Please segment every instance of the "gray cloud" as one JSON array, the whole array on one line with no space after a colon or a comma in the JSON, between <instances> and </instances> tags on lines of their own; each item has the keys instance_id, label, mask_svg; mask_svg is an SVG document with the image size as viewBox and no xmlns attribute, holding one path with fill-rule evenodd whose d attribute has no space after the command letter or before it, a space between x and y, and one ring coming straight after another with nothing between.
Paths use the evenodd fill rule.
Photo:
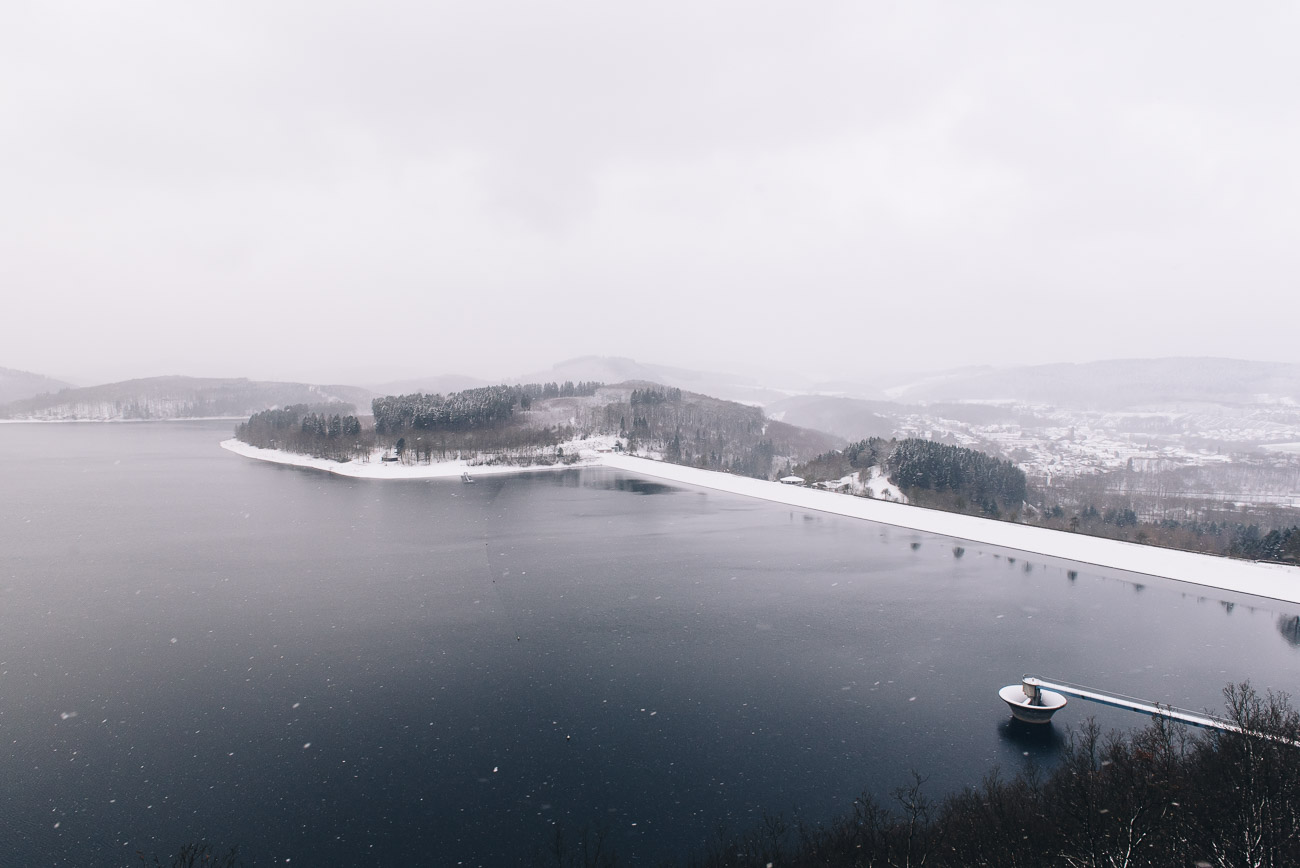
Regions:
<instances>
[{"instance_id":1,"label":"gray cloud","mask_svg":"<svg viewBox=\"0 0 1300 868\"><path fill-rule=\"evenodd\" d=\"M64 3L9 10L0 43L0 279L6 288L3 366L103 378L166 372L309 377L379 366L504 376L589 351L713 369L786 368L818 376L957 365L1207 353L1300 362L1292 335L1300 206L1300 113L1293 99L1295 8L1287 5L1097 4L1075 10L1034 4L535 4L116 4Z\"/></svg>"}]
</instances>

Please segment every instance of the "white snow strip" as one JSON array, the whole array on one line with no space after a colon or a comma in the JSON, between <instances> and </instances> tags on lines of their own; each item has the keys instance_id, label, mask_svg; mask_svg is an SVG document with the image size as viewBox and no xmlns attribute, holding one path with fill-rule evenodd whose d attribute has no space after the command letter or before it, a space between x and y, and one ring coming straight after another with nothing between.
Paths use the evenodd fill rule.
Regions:
<instances>
[{"instance_id":1,"label":"white snow strip","mask_svg":"<svg viewBox=\"0 0 1300 868\"><path fill-rule=\"evenodd\" d=\"M807 509L876 522L962 540L991 545L1104 567L1300 604L1300 568L1232 559L1119 541L929 509L878 499L868 499L595 450L609 446L595 439L564 445L566 451L576 447L582 456L578 466L603 466L674 482L738 494ZM280 451L256 448L233 439L220 443L224 449L252 458L324 470L344 476L381 479L402 478L407 479L459 477L464 471L479 475L567 469L565 465L526 467L469 464L463 460L412 466L361 462L338 463Z\"/></svg>"},{"instance_id":2,"label":"white snow strip","mask_svg":"<svg viewBox=\"0 0 1300 868\"><path fill-rule=\"evenodd\" d=\"M1240 560L1137 544L929 509L881 500L868 499L631 457L611 454L602 457L602 465L649 476L763 499L812 510L852 517L964 540L1200 585L1300 604L1300 568Z\"/></svg>"},{"instance_id":3,"label":"white snow strip","mask_svg":"<svg viewBox=\"0 0 1300 868\"><path fill-rule=\"evenodd\" d=\"M557 470L596 465L600 463L594 450L582 450L580 459L574 464L564 464L525 466L472 464L467 460L438 461L427 464L406 465L399 462L357 461L341 463L326 459L252 446L236 439L231 439L220 442L222 448L247 457L282 464L321 470L345 477L379 479L409 479L458 478L466 471L473 477L501 474ZM567 454L572 444L562 444Z\"/></svg>"}]
</instances>

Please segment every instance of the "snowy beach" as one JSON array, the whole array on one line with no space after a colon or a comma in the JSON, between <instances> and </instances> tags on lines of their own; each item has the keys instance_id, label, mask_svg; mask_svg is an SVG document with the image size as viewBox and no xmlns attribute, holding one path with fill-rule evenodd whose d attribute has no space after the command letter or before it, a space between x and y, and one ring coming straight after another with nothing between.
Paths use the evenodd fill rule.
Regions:
<instances>
[{"instance_id":1,"label":"snowy beach","mask_svg":"<svg viewBox=\"0 0 1300 868\"><path fill-rule=\"evenodd\" d=\"M1239 560L1136 544L952 513L761 480L592 449L593 441L577 444L580 458L576 464L524 467L505 465L472 465L462 460L410 466L393 463L337 462L273 450L260 449L232 439L221 442L221 447L246 457L321 470L356 478L393 479L455 478L468 471L474 476L603 466L678 483L728 492L811 510L852 517L971 542L990 545L1300 604L1300 568Z\"/></svg>"}]
</instances>

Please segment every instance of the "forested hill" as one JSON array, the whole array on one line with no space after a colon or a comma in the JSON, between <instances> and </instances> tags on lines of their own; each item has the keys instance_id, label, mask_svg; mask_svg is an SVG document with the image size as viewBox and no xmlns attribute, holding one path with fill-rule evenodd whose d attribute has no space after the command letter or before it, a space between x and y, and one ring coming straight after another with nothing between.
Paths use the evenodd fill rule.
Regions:
<instances>
[{"instance_id":1,"label":"forested hill","mask_svg":"<svg viewBox=\"0 0 1300 868\"><path fill-rule=\"evenodd\" d=\"M562 385L553 382L544 384L504 385L468 389L447 395L418 393L375 398L371 403L375 429L379 434L396 434L408 430L431 431L465 431L497 427L511 420L516 405L525 412L530 409L533 402L562 397L593 396L601 384L594 382L566 382Z\"/></svg>"},{"instance_id":2,"label":"forested hill","mask_svg":"<svg viewBox=\"0 0 1300 868\"><path fill-rule=\"evenodd\" d=\"M587 412L590 426L624 436L629 450L647 452L671 462L762 478L783 475L792 465L844 442L828 434L767 419L761 408L649 383L630 383L609 391Z\"/></svg>"},{"instance_id":3,"label":"forested hill","mask_svg":"<svg viewBox=\"0 0 1300 868\"><path fill-rule=\"evenodd\" d=\"M996 517L1017 515L1024 505L1027 495L1026 475L1011 463L972 449L913 438L898 441L872 437L849 445L842 450L829 452L795 468L795 474L815 483L840 479L877 468L915 504Z\"/></svg>"},{"instance_id":4,"label":"forested hill","mask_svg":"<svg viewBox=\"0 0 1300 868\"><path fill-rule=\"evenodd\" d=\"M256 446L270 445L338 460L368 458L376 449L403 463L422 463L459 457L482 463L544 464L575 459L574 447L565 455L561 444L580 443L592 437L615 438L617 449L669 461L763 478L787 472L790 466L840 444L833 436L766 419L761 409L652 383L636 382L607 386L592 382L553 382L468 389L446 395L416 393L375 398L371 405L374 420L363 420L360 431L350 431L346 415L337 418L303 407L256 415L240 428L236 436Z\"/></svg>"},{"instance_id":5,"label":"forested hill","mask_svg":"<svg viewBox=\"0 0 1300 868\"><path fill-rule=\"evenodd\" d=\"M335 403L350 410L357 405L366 406L373 395L367 390L348 386L317 386L308 384L175 376L140 379L85 388L73 388L10 403L0 407L0 418L43 420L132 420L248 416L263 409L296 404L320 404Z\"/></svg>"},{"instance_id":6,"label":"forested hill","mask_svg":"<svg viewBox=\"0 0 1300 868\"><path fill-rule=\"evenodd\" d=\"M531 441L550 444L597 435L618 437L620 448L668 461L769 479L790 465L841 443L832 436L766 419L760 408L647 382L633 382L607 386L595 382L568 382L476 388L449 395L413 395L380 397L373 402L375 439L378 445L415 442L444 455L448 449L509 450Z\"/></svg>"}]
</instances>

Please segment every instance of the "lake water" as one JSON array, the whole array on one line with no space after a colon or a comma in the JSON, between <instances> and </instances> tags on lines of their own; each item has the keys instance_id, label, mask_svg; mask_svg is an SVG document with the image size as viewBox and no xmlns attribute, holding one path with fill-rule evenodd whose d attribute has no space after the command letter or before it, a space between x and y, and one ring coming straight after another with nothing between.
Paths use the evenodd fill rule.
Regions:
<instances>
[{"instance_id":1,"label":"lake water","mask_svg":"<svg viewBox=\"0 0 1300 868\"><path fill-rule=\"evenodd\" d=\"M136 865L136 851L166 855L188 839L239 845L247 865L524 864L562 829L601 828L630 865L685 852L712 839L720 823L742 831L767 812L821 819L846 809L860 791L884 796L919 771L933 796L976 781L992 768L1054 762L1065 728L1093 714L1108 729L1142 725L1144 717L1074 700L1044 732L1015 728L995 692L1027 671L1195 708L1220 706L1225 683L1250 678L1259 688L1297 689L1296 606L1053 560L596 469L451 481L373 482L260 463L218 449L230 422L110 425L0 425L0 865Z\"/></svg>"}]
</instances>

